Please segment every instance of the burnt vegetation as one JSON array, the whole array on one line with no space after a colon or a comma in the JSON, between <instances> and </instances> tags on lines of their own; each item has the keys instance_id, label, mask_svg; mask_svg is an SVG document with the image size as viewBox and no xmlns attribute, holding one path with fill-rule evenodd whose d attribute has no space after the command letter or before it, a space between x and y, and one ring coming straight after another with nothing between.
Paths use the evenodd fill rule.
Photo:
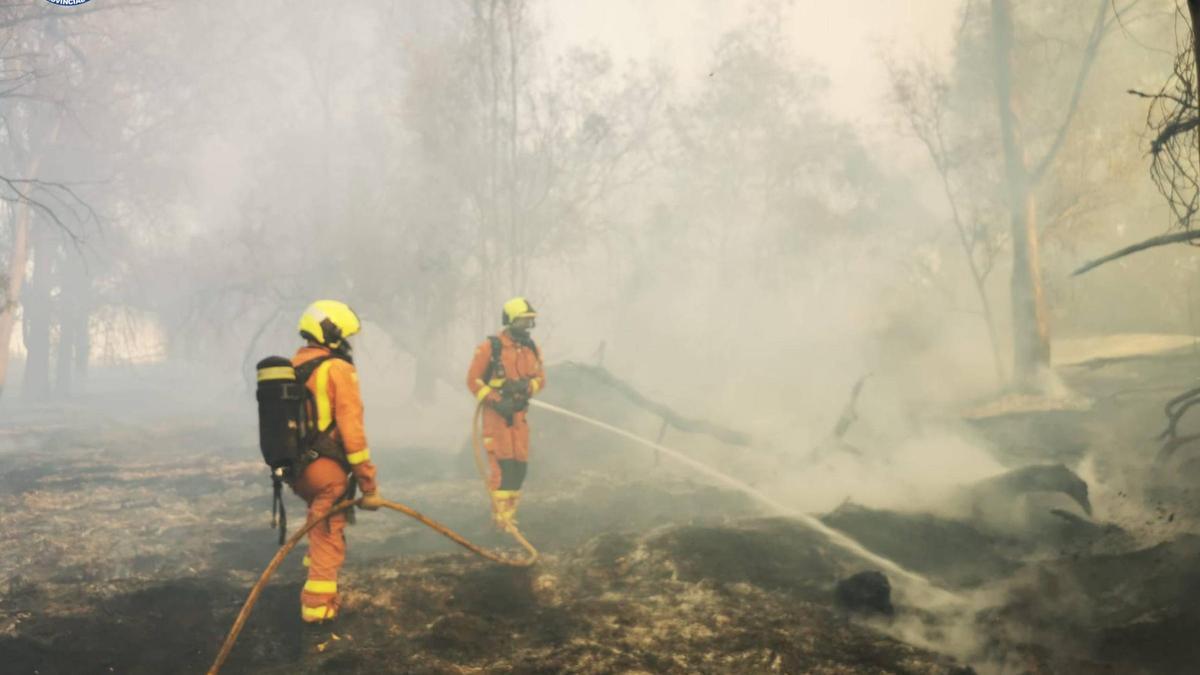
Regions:
<instances>
[{"instance_id":1,"label":"burnt vegetation","mask_svg":"<svg viewBox=\"0 0 1200 675\"><path fill-rule=\"evenodd\" d=\"M271 528L271 482L257 452L253 363L296 348L296 317L318 297L348 301L364 324L352 341L382 492L492 550L514 545L489 525L489 505L474 463L464 371L474 346L498 330L499 303L517 293L532 299L549 376L534 398L588 419L531 408L532 449L518 523L542 557L528 570L493 565L396 512L358 513L339 582L345 610L334 624L304 625L298 615L303 547L272 577L222 673L1175 673L1193 670L1200 651L1200 448L1195 247L1200 206L1200 2L967 0L917 18L884 1L846 14L774 0L723 3L553 2L546 0L257 0L102 0L64 8L39 0L0 0L0 649L4 673L161 673L205 670L279 540ZM304 505L287 494L293 532Z\"/></svg>"}]
</instances>

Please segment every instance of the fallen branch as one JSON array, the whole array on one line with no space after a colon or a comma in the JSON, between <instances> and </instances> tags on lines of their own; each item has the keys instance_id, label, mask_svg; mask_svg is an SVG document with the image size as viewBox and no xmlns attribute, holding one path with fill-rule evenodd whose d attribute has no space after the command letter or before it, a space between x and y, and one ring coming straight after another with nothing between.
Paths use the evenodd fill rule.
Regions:
<instances>
[{"instance_id":1,"label":"fallen branch","mask_svg":"<svg viewBox=\"0 0 1200 675\"><path fill-rule=\"evenodd\" d=\"M1191 117L1191 118L1173 121L1166 125L1156 138L1151 141L1151 155L1157 155L1163 149L1168 141L1179 134L1185 133L1194 129L1200 124L1200 117Z\"/></svg>"},{"instance_id":2,"label":"fallen branch","mask_svg":"<svg viewBox=\"0 0 1200 675\"><path fill-rule=\"evenodd\" d=\"M870 374L861 377L856 383L853 388L850 396L834 429L833 438L840 440L844 437L852 424L858 419L858 415L856 407L859 396L864 385Z\"/></svg>"},{"instance_id":3,"label":"fallen branch","mask_svg":"<svg viewBox=\"0 0 1200 675\"><path fill-rule=\"evenodd\" d=\"M849 397L829 437L822 443L812 450L808 457L810 462L820 461L833 452L838 451L844 451L859 457L863 456L862 451L845 441L844 437L852 425L858 420L857 403L863 387L870 374L869 373L859 378L853 387Z\"/></svg>"},{"instance_id":4,"label":"fallen branch","mask_svg":"<svg viewBox=\"0 0 1200 675\"><path fill-rule=\"evenodd\" d=\"M1161 464L1169 460L1179 448L1194 442L1200 439L1200 434L1192 434L1173 438L1164 443L1156 457L1156 461Z\"/></svg>"},{"instance_id":5,"label":"fallen branch","mask_svg":"<svg viewBox=\"0 0 1200 675\"><path fill-rule=\"evenodd\" d=\"M1156 460L1160 463L1170 458L1180 447L1200 439L1200 434L1178 436L1178 426L1184 415L1190 408L1200 404L1200 386L1184 392L1171 399L1166 405L1164 411L1168 419L1168 425L1158 437L1163 443Z\"/></svg>"},{"instance_id":6,"label":"fallen branch","mask_svg":"<svg viewBox=\"0 0 1200 675\"><path fill-rule=\"evenodd\" d=\"M751 444L750 436L746 433L730 429L702 420L693 419L680 415L666 405L648 399L630 385L614 376L603 367L588 365L576 362L564 362L563 366L576 368L587 373L616 391L635 405L650 411L671 426L686 432L707 434L721 441L732 445L747 446Z\"/></svg>"},{"instance_id":7,"label":"fallen branch","mask_svg":"<svg viewBox=\"0 0 1200 675\"><path fill-rule=\"evenodd\" d=\"M1099 266L1118 259L1141 251L1160 246L1200 239L1200 230L1189 230L1153 237L1137 244L1126 247L1083 265L1072 273L1072 276L1077 276L1087 272Z\"/></svg>"}]
</instances>

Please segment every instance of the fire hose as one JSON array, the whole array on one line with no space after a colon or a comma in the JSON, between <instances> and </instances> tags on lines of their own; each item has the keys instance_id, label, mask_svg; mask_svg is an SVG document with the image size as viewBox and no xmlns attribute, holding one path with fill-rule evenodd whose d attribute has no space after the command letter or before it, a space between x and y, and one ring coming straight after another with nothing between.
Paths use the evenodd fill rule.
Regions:
<instances>
[{"instance_id":1,"label":"fire hose","mask_svg":"<svg viewBox=\"0 0 1200 675\"><path fill-rule=\"evenodd\" d=\"M752 497L772 510L790 517L822 535L833 544L906 580L931 593L932 597L957 603L961 601L957 595L935 586L924 577L908 570L889 559L872 552L845 534L831 528L812 516L792 509L769 497L746 483L721 472L678 451L642 438L622 429L544 402L531 400L531 405L602 429L661 452L699 472ZM227 657L235 640L267 580L303 535L326 518L359 503L362 499L340 503L293 535L276 554L250 593L208 675L215 675ZM505 530L530 553L528 558L513 559L479 547L442 525L404 505L384 500L381 505L408 515L482 557L500 564L518 567L528 567L538 559L538 553L513 525ZM483 462L482 435L480 427L483 405L482 401L476 409L472 424L472 443L477 468L482 478L486 474Z\"/></svg>"},{"instance_id":2,"label":"fire hose","mask_svg":"<svg viewBox=\"0 0 1200 675\"><path fill-rule=\"evenodd\" d=\"M227 659L254 606L257 602L267 582L276 571L286 557L312 528L334 515L361 504L362 498L340 502L322 515L310 521L286 541L277 551L249 593L217 656L207 674L216 675ZM514 526L506 530L529 553L527 558L514 558L480 547L447 527L404 504L387 500L381 500L381 506L401 513L412 518L477 555L495 563L515 567L528 567L534 564L538 558L538 552ZM482 445L480 426L482 403L477 407L472 423L472 440L477 467L483 476L483 467L481 455Z\"/></svg>"}]
</instances>

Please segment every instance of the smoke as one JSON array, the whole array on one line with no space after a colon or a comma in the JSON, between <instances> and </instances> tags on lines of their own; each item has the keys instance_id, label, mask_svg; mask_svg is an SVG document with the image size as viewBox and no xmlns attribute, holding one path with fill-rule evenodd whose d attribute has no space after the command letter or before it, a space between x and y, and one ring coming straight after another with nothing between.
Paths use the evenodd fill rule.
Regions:
<instances>
[{"instance_id":1,"label":"smoke","mask_svg":"<svg viewBox=\"0 0 1200 675\"><path fill-rule=\"evenodd\" d=\"M597 364L680 413L750 434L747 448L673 430L666 442L791 510L819 515L848 502L879 509L962 517L951 505L961 489L1024 460L962 419L966 410L996 401L1011 377L1008 238L983 5L883 3L865 10L759 0L723 4L511 2L488 14L480 3L366 1L349 5L295 1L169 3L152 11L114 1L104 10L27 24L19 39L0 41L0 58L38 84L0 99L12 127L0 138L0 176L20 178L42 156L45 179L64 180L98 215L103 236L80 208L57 209L65 229L39 210L28 280L6 393L76 366L62 354L78 348L94 367L59 395L62 415L225 419L253 459L252 363L269 354L290 355L298 343L294 320L312 299L340 298L362 312L365 330L354 338L371 444L380 458L416 447L454 453L463 446L473 405L463 378L474 347L499 328L499 305L511 295L527 295L540 312L535 336L547 361ZM1112 94L1155 82L1169 60L1129 42L1105 42L1069 132L1036 195L1056 366L1039 383L1044 398L1098 406L1096 427L1079 433L1087 454L1063 459L1089 482L1097 521L1120 524L1146 545L1186 532L1189 475L1186 456L1164 468L1151 465L1162 397L1156 392L1122 408L1121 370L1093 401L1073 391L1086 359L1128 357L1189 344L1188 337L1138 339L1120 349L1094 340L1120 331L1195 333L1195 249L1161 250L1075 279L1065 274L1082 261L1164 226L1159 196L1143 176L1142 102ZM894 104L877 44L893 43L910 52L915 34L928 37L946 87L953 174L945 186ZM1072 91L1072 3L1059 3L1041 13L1022 9L1018 28L1040 45L1021 55L1030 151L1052 143L1063 101L1043 93ZM952 607L916 594L904 601L929 613L905 615L885 629L909 642L974 658L987 651L969 617L1006 600L1008 589L990 586ZM1148 12L1132 29L1145 44L1168 44L1171 12ZM642 469L614 451L603 476L627 477ZM71 345L63 335L80 312L91 343ZM630 428L653 438L663 420L643 413ZM1186 384L1185 375L1158 372L1154 386ZM49 133L61 103L67 110L62 134ZM959 215L976 241L965 256ZM4 260L17 240L4 228ZM88 284L71 281L82 259ZM989 272L975 288L971 267ZM593 392L572 392L586 409ZM14 206L0 210L15 225Z\"/></svg>"}]
</instances>

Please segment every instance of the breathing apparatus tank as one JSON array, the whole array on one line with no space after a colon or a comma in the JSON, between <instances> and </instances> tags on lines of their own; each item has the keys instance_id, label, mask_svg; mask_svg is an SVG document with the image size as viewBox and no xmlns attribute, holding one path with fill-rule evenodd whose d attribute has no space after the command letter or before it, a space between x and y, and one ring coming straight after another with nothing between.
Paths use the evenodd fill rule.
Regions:
<instances>
[{"instance_id":1,"label":"breathing apparatus tank","mask_svg":"<svg viewBox=\"0 0 1200 675\"><path fill-rule=\"evenodd\" d=\"M304 383L297 381L296 373L290 360L277 356L270 356L257 363L257 395L259 418L260 448L263 458L274 475L289 471L304 451L303 444L307 429L306 410L306 388Z\"/></svg>"},{"instance_id":2,"label":"breathing apparatus tank","mask_svg":"<svg viewBox=\"0 0 1200 675\"><path fill-rule=\"evenodd\" d=\"M306 385L300 382L290 360L277 356L270 356L257 363L257 395L259 418L260 448L264 461L270 468L273 485L272 526L279 528L279 544L284 544L287 528L286 512L282 496L282 484L294 480L294 469L303 452L307 429Z\"/></svg>"}]
</instances>

